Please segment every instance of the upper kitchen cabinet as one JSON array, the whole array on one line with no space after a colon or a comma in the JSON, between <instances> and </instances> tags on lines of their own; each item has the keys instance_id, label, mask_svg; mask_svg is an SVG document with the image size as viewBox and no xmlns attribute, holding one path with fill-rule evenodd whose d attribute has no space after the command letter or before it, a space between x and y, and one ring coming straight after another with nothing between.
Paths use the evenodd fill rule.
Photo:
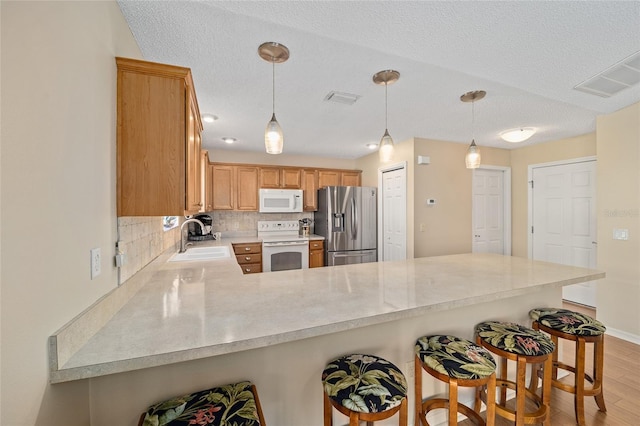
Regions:
<instances>
[{"instance_id":1,"label":"upper kitchen cabinet","mask_svg":"<svg viewBox=\"0 0 640 426\"><path fill-rule=\"evenodd\" d=\"M291 167L264 167L260 166L260 188L271 188L294 189L301 189L301 171L299 168Z\"/></svg>"},{"instance_id":2,"label":"upper kitchen cabinet","mask_svg":"<svg viewBox=\"0 0 640 426\"><path fill-rule=\"evenodd\" d=\"M213 210L213 167L210 163L208 151L203 149L201 152L201 172L204 174L202 180L202 195L201 197L204 201L204 211L209 212Z\"/></svg>"},{"instance_id":3,"label":"upper kitchen cabinet","mask_svg":"<svg viewBox=\"0 0 640 426\"><path fill-rule=\"evenodd\" d=\"M212 193L213 199L213 210L231 210L254 211L258 211L258 167L249 165L238 165L215 163L211 163L212 171L213 189Z\"/></svg>"},{"instance_id":4,"label":"upper kitchen cabinet","mask_svg":"<svg viewBox=\"0 0 640 426\"><path fill-rule=\"evenodd\" d=\"M361 170L334 170L326 169L318 171L318 189L327 186L361 186Z\"/></svg>"},{"instance_id":5,"label":"upper kitchen cabinet","mask_svg":"<svg viewBox=\"0 0 640 426\"><path fill-rule=\"evenodd\" d=\"M203 210L202 190L201 143L202 125L191 73L188 68L117 57L117 216L143 216L184 215L193 214Z\"/></svg>"},{"instance_id":6,"label":"upper kitchen cabinet","mask_svg":"<svg viewBox=\"0 0 640 426\"><path fill-rule=\"evenodd\" d=\"M341 186L361 186L361 171L356 170L352 171L341 171Z\"/></svg>"},{"instance_id":7,"label":"upper kitchen cabinet","mask_svg":"<svg viewBox=\"0 0 640 426\"><path fill-rule=\"evenodd\" d=\"M317 206L318 172L318 171L314 169L303 169L302 172L303 205L303 211L316 211L318 207Z\"/></svg>"}]
</instances>

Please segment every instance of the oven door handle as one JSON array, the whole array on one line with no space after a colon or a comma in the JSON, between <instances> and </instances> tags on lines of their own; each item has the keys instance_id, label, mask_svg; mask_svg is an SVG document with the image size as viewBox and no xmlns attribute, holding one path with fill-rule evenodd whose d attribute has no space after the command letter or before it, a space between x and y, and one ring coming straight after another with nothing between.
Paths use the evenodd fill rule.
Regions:
<instances>
[{"instance_id":1,"label":"oven door handle","mask_svg":"<svg viewBox=\"0 0 640 426\"><path fill-rule=\"evenodd\" d=\"M304 241L300 242L263 242L263 246L266 247L278 247L295 246L299 246L308 245L308 242Z\"/></svg>"}]
</instances>

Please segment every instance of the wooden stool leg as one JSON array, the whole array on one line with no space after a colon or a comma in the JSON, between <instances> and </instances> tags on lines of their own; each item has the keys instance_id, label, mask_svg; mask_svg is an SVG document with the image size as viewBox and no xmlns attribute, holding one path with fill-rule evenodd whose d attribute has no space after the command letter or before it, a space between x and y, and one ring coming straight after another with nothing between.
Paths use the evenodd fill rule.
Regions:
<instances>
[{"instance_id":1,"label":"wooden stool leg","mask_svg":"<svg viewBox=\"0 0 640 426\"><path fill-rule=\"evenodd\" d=\"M593 384L594 388L599 388L599 392L594 396L597 405L600 411L605 412L607 411L606 408L603 395L603 384L602 386L603 378L604 350L604 335L602 335L600 339L594 342L594 362L593 360L594 371L593 376L594 382Z\"/></svg>"},{"instance_id":2,"label":"wooden stool leg","mask_svg":"<svg viewBox=\"0 0 640 426\"><path fill-rule=\"evenodd\" d=\"M505 380L507 379L507 359L505 358L500 358L500 379ZM500 391L500 395L499 402L502 406L506 404L506 393L507 389L505 386L501 386Z\"/></svg>"},{"instance_id":3,"label":"wooden stool leg","mask_svg":"<svg viewBox=\"0 0 640 426\"><path fill-rule=\"evenodd\" d=\"M400 409L399 412L399 426L407 426L408 424L408 403L407 399L409 398L404 398L401 403Z\"/></svg>"},{"instance_id":4,"label":"wooden stool leg","mask_svg":"<svg viewBox=\"0 0 640 426\"><path fill-rule=\"evenodd\" d=\"M356 411L351 411L349 417L350 421L349 422L349 426L359 426L359 413L355 412Z\"/></svg>"},{"instance_id":5,"label":"wooden stool leg","mask_svg":"<svg viewBox=\"0 0 640 426\"><path fill-rule=\"evenodd\" d=\"M526 396L526 358L520 355L517 360L516 381L516 426L524 426L524 419Z\"/></svg>"},{"instance_id":6,"label":"wooden stool leg","mask_svg":"<svg viewBox=\"0 0 640 426\"><path fill-rule=\"evenodd\" d=\"M333 422L332 421L332 406L329 399L328 395L323 390L324 402L324 426L332 426Z\"/></svg>"},{"instance_id":7,"label":"wooden stool leg","mask_svg":"<svg viewBox=\"0 0 640 426\"><path fill-rule=\"evenodd\" d=\"M486 426L494 426L495 422L495 409L496 387L496 376L494 372L490 377L486 387L487 391L486 406ZM478 408L477 412L480 412Z\"/></svg>"},{"instance_id":8,"label":"wooden stool leg","mask_svg":"<svg viewBox=\"0 0 640 426\"><path fill-rule=\"evenodd\" d=\"M559 353L559 340L557 336L553 335L550 336L550 337L555 346L555 349L552 354L553 367L552 368L552 378L553 380L557 380L558 370L557 366Z\"/></svg>"},{"instance_id":9,"label":"wooden stool leg","mask_svg":"<svg viewBox=\"0 0 640 426\"><path fill-rule=\"evenodd\" d=\"M545 426L551 426L551 411L550 409L551 397L552 379L554 363L553 362L553 357L549 356L544 363L542 391L542 403L545 407L546 411L545 421L544 419L543 424Z\"/></svg>"},{"instance_id":10,"label":"wooden stool leg","mask_svg":"<svg viewBox=\"0 0 640 426\"><path fill-rule=\"evenodd\" d=\"M456 378L451 378L449 384L449 399L448 422L449 426L453 426L457 425L458 400L458 386Z\"/></svg>"},{"instance_id":11,"label":"wooden stool leg","mask_svg":"<svg viewBox=\"0 0 640 426\"><path fill-rule=\"evenodd\" d=\"M414 403L415 407L414 412L414 426L421 426L422 406L422 370L421 361L417 354L414 358Z\"/></svg>"},{"instance_id":12,"label":"wooden stool leg","mask_svg":"<svg viewBox=\"0 0 640 426\"><path fill-rule=\"evenodd\" d=\"M586 344L584 338L578 337L576 342L575 365L575 380L574 387L575 385L574 407L576 420L579 426L584 426L585 422L584 411L584 401L585 361L585 350Z\"/></svg>"}]
</instances>

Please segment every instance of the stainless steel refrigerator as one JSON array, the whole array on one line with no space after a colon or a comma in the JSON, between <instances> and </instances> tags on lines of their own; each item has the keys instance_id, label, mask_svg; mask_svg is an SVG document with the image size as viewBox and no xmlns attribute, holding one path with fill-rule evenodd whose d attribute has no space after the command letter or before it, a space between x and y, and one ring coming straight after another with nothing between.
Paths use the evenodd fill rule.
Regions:
<instances>
[{"instance_id":1,"label":"stainless steel refrigerator","mask_svg":"<svg viewBox=\"0 0 640 426\"><path fill-rule=\"evenodd\" d=\"M318 189L318 210L314 215L315 233L325 237L325 264L329 266L373 262L377 261L377 188L373 187L338 186L331 186Z\"/></svg>"}]
</instances>

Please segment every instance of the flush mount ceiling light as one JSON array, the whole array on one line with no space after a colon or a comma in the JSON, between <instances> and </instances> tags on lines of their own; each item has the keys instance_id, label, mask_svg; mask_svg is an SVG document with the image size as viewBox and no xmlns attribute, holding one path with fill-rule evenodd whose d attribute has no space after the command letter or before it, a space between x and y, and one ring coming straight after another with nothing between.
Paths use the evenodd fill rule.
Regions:
<instances>
[{"instance_id":1,"label":"flush mount ceiling light","mask_svg":"<svg viewBox=\"0 0 640 426\"><path fill-rule=\"evenodd\" d=\"M484 98L487 93L484 91L481 90L477 91L471 91L461 95L460 100L463 102L470 102L472 105L472 141L467 151L465 158L466 168L474 169L480 167L481 157L480 151L475 142L474 134L475 130L475 113L474 106L475 102Z\"/></svg>"},{"instance_id":2,"label":"flush mount ceiling light","mask_svg":"<svg viewBox=\"0 0 640 426\"><path fill-rule=\"evenodd\" d=\"M215 115L211 114L203 114L201 117L204 122L211 123L217 120L219 118Z\"/></svg>"},{"instance_id":3,"label":"flush mount ceiling light","mask_svg":"<svg viewBox=\"0 0 640 426\"><path fill-rule=\"evenodd\" d=\"M281 44L274 42L267 42L260 45L258 49L259 56L266 61L272 63L273 67L272 106L272 117L265 130L265 144L266 152L270 154L278 154L282 153L284 139L282 130L275 116L275 64L287 61L289 57L289 51L287 47Z\"/></svg>"},{"instance_id":4,"label":"flush mount ceiling light","mask_svg":"<svg viewBox=\"0 0 640 426\"><path fill-rule=\"evenodd\" d=\"M392 159L394 150L394 143L388 131L387 118L388 118L387 107L387 89L388 85L397 82L401 74L395 70L384 70L377 73L373 76L373 82L376 84L385 86L385 132L379 144L379 156L382 163L388 162Z\"/></svg>"},{"instance_id":5,"label":"flush mount ceiling light","mask_svg":"<svg viewBox=\"0 0 640 426\"><path fill-rule=\"evenodd\" d=\"M232 144L236 142L236 139L234 138L227 137L223 137L222 139L225 143L230 144Z\"/></svg>"},{"instance_id":6,"label":"flush mount ceiling light","mask_svg":"<svg viewBox=\"0 0 640 426\"><path fill-rule=\"evenodd\" d=\"M518 128L506 130L500 133L500 137L504 140L511 143L517 143L522 142L528 139L536 133L536 129L532 127L521 127L523 128Z\"/></svg>"},{"instance_id":7,"label":"flush mount ceiling light","mask_svg":"<svg viewBox=\"0 0 640 426\"><path fill-rule=\"evenodd\" d=\"M377 143L368 143L366 146L368 149L373 150L377 149L378 145Z\"/></svg>"}]
</instances>

